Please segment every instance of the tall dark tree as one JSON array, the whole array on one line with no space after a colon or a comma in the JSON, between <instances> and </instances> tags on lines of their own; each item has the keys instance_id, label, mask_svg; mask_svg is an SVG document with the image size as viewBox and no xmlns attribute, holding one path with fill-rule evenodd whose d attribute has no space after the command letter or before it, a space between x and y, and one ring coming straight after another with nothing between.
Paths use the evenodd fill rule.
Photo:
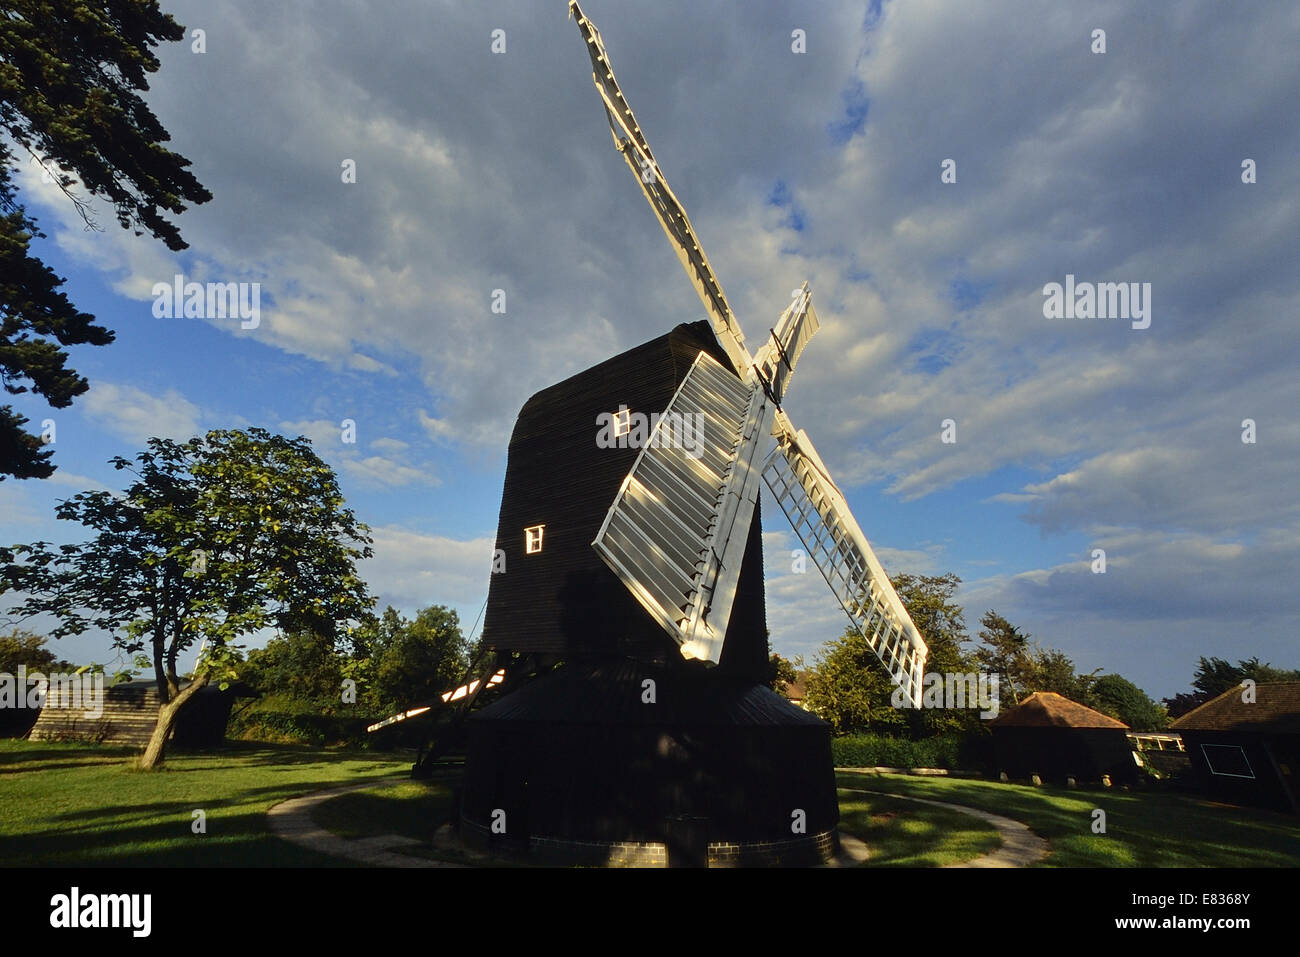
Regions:
<instances>
[{"instance_id":1,"label":"tall dark tree","mask_svg":"<svg viewBox=\"0 0 1300 957\"><path fill-rule=\"evenodd\" d=\"M126 653L149 652L163 705L141 765L150 768L161 762L167 736L181 707L209 681L235 677L238 638L269 627L323 636L330 641L367 614L371 602L354 562L370 555L368 531L345 506L333 471L316 456L305 436L293 440L258 429L214 432L184 443L154 438L134 462L118 457L112 464L137 476L123 494L84 491L58 506L59 518L79 522L96 533L89 542L53 549L44 541L0 550L4 563L0 588L27 594L12 611L19 615L53 614L60 619L53 637L79 634L93 626L111 633L115 646ZM179 655L202 642L207 649L188 686L178 666Z\"/></svg>"},{"instance_id":2,"label":"tall dark tree","mask_svg":"<svg viewBox=\"0 0 1300 957\"><path fill-rule=\"evenodd\" d=\"M1035 643L1033 655L1026 672L1024 693L1039 692L1053 692L1080 703L1087 703L1098 669L1085 674L1078 673L1072 659L1061 650L1044 648Z\"/></svg>"},{"instance_id":3,"label":"tall dark tree","mask_svg":"<svg viewBox=\"0 0 1300 957\"><path fill-rule=\"evenodd\" d=\"M768 687L780 694L786 694L789 688L798 681L798 673L795 663L776 653L769 653L769 669L766 683Z\"/></svg>"},{"instance_id":4,"label":"tall dark tree","mask_svg":"<svg viewBox=\"0 0 1300 957\"><path fill-rule=\"evenodd\" d=\"M0 14L0 126L10 142L0 141L0 384L10 395L33 391L55 408L65 408L89 387L86 380L68 367L66 346L110 343L114 335L75 307L59 289L65 282L30 252L30 241L41 234L19 200L11 172L24 158L36 160L76 206L89 227L96 228L86 204L73 193L78 181L91 196L108 200L120 226L161 239L172 251L187 248L178 229L165 215L211 199L211 195L188 170L189 161L162 146L170 137L139 94L148 89L148 75L160 67L153 50L160 42L182 40L185 29L160 11L156 0L8 0ZM0 477L44 478L55 470L42 438L25 430L28 419L7 405L0 407Z\"/></svg>"},{"instance_id":5,"label":"tall dark tree","mask_svg":"<svg viewBox=\"0 0 1300 957\"><path fill-rule=\"evenodd\" d=\"M1225 659L1201 656L1192 681L1193 692L1180 693L1163 700L1170 717L1177 718L1225 692L1240 685L1246 678L1259 682L1300 680L1300 670L1283 669L1259 661L1258 656L1241 660L1235 665Z\"/></svg>"},{"instance_id":6,"label":"tall dark tree","mask_svg":"<svg viewBox=\"0 0 1300 957\"><path fill-rule=\"evenodd\" d=\"M990 609L981 619L981 630L978 635L981 645L974 653L975 660L984 671L999 675L999 695L1010 694L1013 703L1018 703L1025 687L1029 670L1032 666L1032 650L1029 643L1029 635Z\"/></svg>"}]
</instances>

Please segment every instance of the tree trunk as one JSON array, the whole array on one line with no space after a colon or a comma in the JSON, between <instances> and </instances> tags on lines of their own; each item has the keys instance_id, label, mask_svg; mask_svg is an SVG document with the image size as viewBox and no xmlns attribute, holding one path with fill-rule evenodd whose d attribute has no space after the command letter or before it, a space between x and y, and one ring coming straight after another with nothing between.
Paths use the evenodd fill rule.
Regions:
<instances>
[{"instance_id":1,"label":"tree trunk","mask_svg":"<svg viewBox=\"0 0 1300 957\"><path fill-rule=\"evenodd\" d=\"M158 720L147 747L138 766L143 770L152 770L164 763L165 746L179 711L208 681L207 676L201 676L196 678L186 687L160 706Z\"/></svg>"}]
</instances>

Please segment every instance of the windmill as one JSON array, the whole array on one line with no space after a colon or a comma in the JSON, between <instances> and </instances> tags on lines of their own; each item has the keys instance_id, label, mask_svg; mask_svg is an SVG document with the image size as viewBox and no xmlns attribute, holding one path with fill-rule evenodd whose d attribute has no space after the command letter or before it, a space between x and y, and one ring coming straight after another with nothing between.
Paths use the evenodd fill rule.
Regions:
<instances>
[{"instance_id":1,"label":"windmill","mask_svg":"<svg viewBox=\"0 0 1300 957\"><path fill-rule=\"evenodd\" d=\"M701 414L720 425L732 448L714 447L726 459L721 475L691 466L680 443L651 443L640 455L611 508L593 546L679 646L684 657L718 662L735 592L745 538L753 516L760 473L833 592L911 705L919 707L926 646L806 432L796 429L780 405L799 357L819 326L806 281L755 355L750 354L740 327L681 204L673 194L615 78L598 30L572 0L568 6L584 36L616 148L630 166L707 310L714 333L728 360L726 370L703 353L667 412ZM707 515L708 525L689 529L703 541L694 554L673 551L674 518L685 513ZM708 388L709 375L725 377L726 371L735 377L728 394ZM686 604L681 603L680 581L690 581ZM650 550L628 550L629 541ZM776 446L761 459L773 436ZM680 482L661 480L664 471Z\"/></svg>"},{"instance_id":2,"label":"windmill","mask_svg":"<svg viewBox=\"0 0 1300 957\"><path fill-rule=\"evenodd\" d=\"M912 706L919 706L927 648L807 434L780 407L798 360L819 324L806 281L755 353L751 353L723 290L616 81L600 34L573 0L568 7L585 40L616 148L629 165L705 307L709 321L687 324L534 395L520 412L510 445L497 542L501 564L490 585L481 647L496 657L489 669L504 695L470 717L459 827L465 840L544 858L592 863L817 863L834 852L838 814L827 726L764 687L768 659L763 587L759 486L764 481L844 610Z\"/></svg>"}]
</instances>

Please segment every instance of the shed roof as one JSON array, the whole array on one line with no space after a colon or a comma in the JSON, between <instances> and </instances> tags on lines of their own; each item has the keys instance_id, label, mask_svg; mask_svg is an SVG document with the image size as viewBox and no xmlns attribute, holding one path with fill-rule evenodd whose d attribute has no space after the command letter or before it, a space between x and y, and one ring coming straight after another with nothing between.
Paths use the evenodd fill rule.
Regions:
<instances>
[{"instance_id":1,"label":"shed roof","mask_svg":"<svg viewBox=\"0 0 1300 957\"><path fill-rule=\"evenodd\" d=\"M1051 727L1128 729L1127 725L1113 718L1054 692L1037 692L1030 695L1015 707L1005 711L989 724L994 727Z\"/></svg>"},{"instance_id":2,"label":"shed roof","mask_svg":"<svg viewBox=\"0 0 1300 957\"><path fill-rule=\"evenodd\" d=\"M1300 681L1259 683L1255 689L1255 701L1243 702L1243 688L1234 687L1177 719L1170 727L1175 730L1250 731L1280 733L1300 733Z\"/></svg>"}]
</instances>

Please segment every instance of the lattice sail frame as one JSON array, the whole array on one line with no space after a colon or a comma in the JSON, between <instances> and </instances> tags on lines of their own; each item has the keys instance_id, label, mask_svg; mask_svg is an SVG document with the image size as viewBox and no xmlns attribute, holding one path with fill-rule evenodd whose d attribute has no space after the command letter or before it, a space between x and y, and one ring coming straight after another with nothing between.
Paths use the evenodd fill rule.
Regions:
<instances>
[{"instance_id":1,"label":"lattice sail frame","mask_svg":"<svg viewBox=\"0 0 1300 957\"><path fill-rule=\"evenodd\" d=\"M783 414L778 415L778 443L763 467L763 478L813 560L841 604L912 707L920 707L925 663L928 649L835 484L831 480L805 431L795 432Z\"/></svg>"}]
</instances>

